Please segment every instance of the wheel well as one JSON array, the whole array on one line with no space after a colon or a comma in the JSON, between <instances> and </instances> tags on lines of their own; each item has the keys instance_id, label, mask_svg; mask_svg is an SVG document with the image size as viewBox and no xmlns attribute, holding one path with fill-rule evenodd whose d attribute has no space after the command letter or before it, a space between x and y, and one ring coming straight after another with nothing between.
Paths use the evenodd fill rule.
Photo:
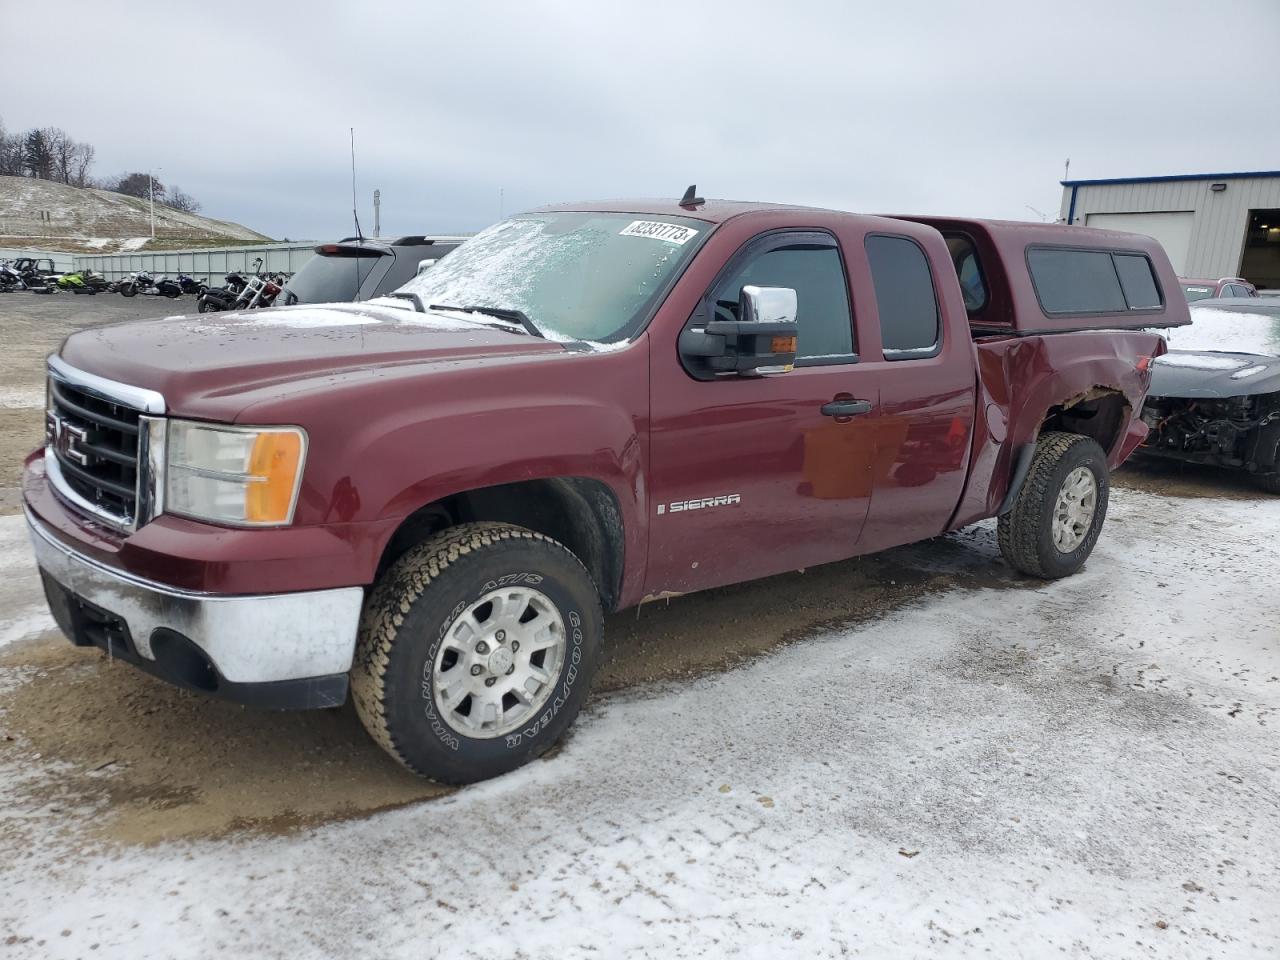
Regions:
<instances>
[{"instance_id":1,"label":"wheel well","mask_svg":"<svg viewBox=\"0 0 1280 960\"><path fill-rule=\"evenodd\" d=\"M1112 388L1098 386L1049 409L1041 425L1040 432L1057 431L1078 434L1091 437L1110 455L1119 441L1130 414L1130 406L1123 393Z\"/></svg>"},{"instance_id":2,"label":"wheel well","mask_svg":"<svg viewBox=\"0 0 1280 960\"><path fill-rule=\"evenodd\" d=\"M615 496L606 484L592 479L571 477L524 481L487 487L460 493L426 505L404 519L385 546L378 567L378 577L413 546L449 526L476 521L494 521L515 524L554 538L578 556L594 580L605 610L614 610L620 595L623 566L623 520Z\"/></svg>"}]
</instances>

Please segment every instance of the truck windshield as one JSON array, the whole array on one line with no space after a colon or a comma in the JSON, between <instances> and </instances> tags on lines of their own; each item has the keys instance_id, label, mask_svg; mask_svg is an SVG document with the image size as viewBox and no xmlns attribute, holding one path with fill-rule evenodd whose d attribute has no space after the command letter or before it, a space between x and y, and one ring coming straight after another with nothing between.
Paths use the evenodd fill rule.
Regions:
<instances>
[{"instance_id":1,"label":"truck windshield","mask_svg":"<svg viewBox=\"0 0 1280 960\"><path fill-rule=\"evenodd\" d=\"M522 311L551 339L612 342L628 338L644 320L647 310L706 236L709 223L681 217L593 212L556 212L522 215L494 225L469 240L429 270L406 283L400 290L417 294L425 304L475 305Z\"/></svg>"},{"instance_id":2,"label":"truck windshield","mask_svg":"<svg viewBox=\"0 0 1280 960\"><path fill-rule=\"evenodd\" d=\"M1183 291L1188 302L1192 302L1213 297L1214 293L1214 288L1210 286L1192 285L1183 285Z\"/></svg>"}]
</instances>

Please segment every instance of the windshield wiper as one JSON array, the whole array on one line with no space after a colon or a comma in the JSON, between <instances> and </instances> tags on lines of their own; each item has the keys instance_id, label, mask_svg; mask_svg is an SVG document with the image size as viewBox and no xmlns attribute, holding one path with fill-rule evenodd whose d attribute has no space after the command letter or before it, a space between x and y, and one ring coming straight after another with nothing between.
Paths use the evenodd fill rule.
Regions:
<instances>
[{"instance_id":1,"label":"windshield wiper","mask_svg":"<svg viewBox=\"0 0 1280 960\"><path fill-rule=\"evenodd\" d=\"M444 310L467 313L477 313L519 324L530 335L545 339L545 335L525 313L517 309L492 307L483 305L467 305L463 306L440 304L431 304L430 309Z\"/></svg>"},{"instance_id":2,"label":"windshield wiper","mask_svg":"<svg viewBox=\"0 0 1280 960\"><path fill-rule=\"evenodd\" d=\"M415 293L407 291L394 291L387 295L393 298L408 300L412 302L416 312L426 313L427 309L419 295Z\"/></svg>"}]
</instances>

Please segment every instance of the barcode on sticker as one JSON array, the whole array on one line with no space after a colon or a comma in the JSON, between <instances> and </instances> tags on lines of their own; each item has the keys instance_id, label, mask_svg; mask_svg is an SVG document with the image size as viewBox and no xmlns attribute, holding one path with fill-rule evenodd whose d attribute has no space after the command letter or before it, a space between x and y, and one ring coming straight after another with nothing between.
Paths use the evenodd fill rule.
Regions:
<instances>
[{"instance_id":1,"label":"barcode on sticker","mask_svg":"<svg viewBox=\"0 0 1280 960\"><path fill-rule=\"evenodd\" d=\"M688 227L663 222L651 221L633 221L619 233L623 236L632 236L652 238L680 245L684 244L696 235L699 231Z\"/></svg>"}]
</instances>

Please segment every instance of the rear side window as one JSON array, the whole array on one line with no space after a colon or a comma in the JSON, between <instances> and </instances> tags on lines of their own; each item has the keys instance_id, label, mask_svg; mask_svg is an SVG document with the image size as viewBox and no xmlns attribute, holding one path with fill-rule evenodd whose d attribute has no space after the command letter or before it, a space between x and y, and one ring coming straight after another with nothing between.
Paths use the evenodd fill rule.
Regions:
<instances>
[{"instance_id":1,"label":"rear side window","mask_svg":"<svg viewBox=\"0 0 1280 960\"><path fill-rule=\"evenodd\" d=\"M1162 304L1150 262L1145 256L1114 254L1113 259L1128 309L1137 309L1158 308Z\"/></svg>"},{"instance_id":2,"label":"rear side window","mask_svg":"<svg viewBox=\"0 0 1280 960\"><path fill-rule=\"evenodd\" d=\"M988 298L986 287L973 242L968 237L961 235L946 236L946 241L962 291L964 301L967 312L971 314L980 312L986 305Z\"/></svg>"},{"instance_id":3,"label":"rear side window","mask_svg":"<svg viewBox=\"0 0 1280 960\"><path fill-rule=\"evenodd\" d=\"M931 356L937 352L940 342L939 314L929 263L922 249L913 241L904 237L873 235L866 238L865 247L872 276L880 320L885 359L897 360Z\"/></svg>"},{"instance_id":4,"label":"rear side window","mask_svg":"<svg viewBox=\"0 0 1280 960\"><path fill-rule=\"evenodd\" d=\"M1143 255L1071 248L1032 247L1027 250L1027 261L1033 283L1042 308L1046 314L1109 313L1160 307L1161 300L1150 261Z\"/></svg>"}]
</instances>

